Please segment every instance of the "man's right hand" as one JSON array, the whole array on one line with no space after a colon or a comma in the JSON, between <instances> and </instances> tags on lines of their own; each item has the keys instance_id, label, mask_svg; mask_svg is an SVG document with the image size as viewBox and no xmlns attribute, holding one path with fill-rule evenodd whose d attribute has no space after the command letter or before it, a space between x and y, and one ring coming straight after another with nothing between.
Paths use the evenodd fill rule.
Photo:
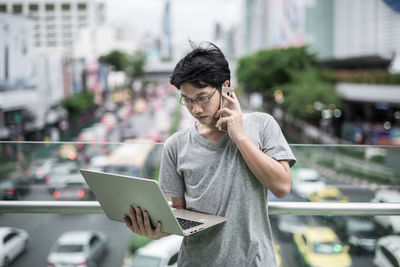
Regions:
<instances>
[{"instance_id":1,"label":"man's right hand","mask_svg":"<svg viewBox=\"0 0 400 267\"><path fill-rule=\"evenodd\" d=\"M146 211L142 212L142 211L138 206L136 209L131 206L129 208L129 216L127 215L122 219L130 230L135 233L149 238L155 240L169 235L171 235L167 233L161 232L161 222L157 222L156 228L153 228L150 222L150 217Z\"/></svg>"}]
</instances>

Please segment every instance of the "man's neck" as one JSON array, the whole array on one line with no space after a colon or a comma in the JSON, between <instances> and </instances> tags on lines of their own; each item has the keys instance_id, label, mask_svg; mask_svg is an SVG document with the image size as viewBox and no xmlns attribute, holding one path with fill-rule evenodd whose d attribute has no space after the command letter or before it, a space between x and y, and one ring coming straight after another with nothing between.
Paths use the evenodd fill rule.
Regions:
<instances>
[{"instance_id":1,"label":"man's neck","mask_svg":"<svg viewBox=\"0 0 400 267\"><path fill-rule=\"evenodd\" d=\"M217 143L219 140L224 134L224 132L219 130L217 127L212 127L205 125L202 124L198 122L195 123L197 124L195 124L197 132L207 140L213 143Z\"/></svg>"}]
</instances>

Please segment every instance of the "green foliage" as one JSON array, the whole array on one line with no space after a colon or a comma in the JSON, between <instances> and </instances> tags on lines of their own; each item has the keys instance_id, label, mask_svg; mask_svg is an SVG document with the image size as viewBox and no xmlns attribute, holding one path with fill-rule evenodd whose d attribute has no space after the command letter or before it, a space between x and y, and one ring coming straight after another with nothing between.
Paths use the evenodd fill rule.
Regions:
<instances>
[{"instance_id":1,"label":"green foliage","mask_svg":"<svg viewBox=\"0 0 400 267\"><path fill-rule=\"evenodd\" d=\"M125 71L128 66L129 66L130 62L129 55L126 53L118 50L114 50L109 53L109 54L102 56L100 56L98 60L99 62L109 64L109 65L114 66L116 71Z\"/></svg>"},{"instance_id":2,"label":"green foliage","mask_svg":"<svg viewBox=\"0 0 400 267\"><path fill-rule=\"evenodd\" d=\"M279 86L273 89L279 89L283 92L284 100L283 105L286 109L286 110L300 118L308 120L318 120L321 116L321 112L313 108L313 104L317 101L339 108L341 105L339 97L335 93L333 85L325 81L320 77L320 73L314 68L309 68L305 70L291 74L293 81L285 85Z\"/></svg>"},{"instance_id":3,"label":"green foliage","mask_svg":"<svg viewBox=\"0 0 400 267\"><path fill-rule=\"evenodd\" d=\"M338 82L356 83L379 84L391 84L396 85L400 84L400 74L393 74L386 71L374 70L367 71L351 70L343 70L335 72L331 71L324 71L324 75L330 76L333 81Z\"/></svg>"},{"instance_id":4,"label":"green foliage","mask_svg":"<svg viewBox=\"0 0 400 267\"><path fill-rule=\"evenodd\" d=\"M179 124L182 114L182 106L181 104L177 104L176 108L174 112L173 118L171 124L170 131L170 135L171 135L177 131L179 126Z\"/></svg>"},{"instance_id":5,"label":"green foliage","mask_svg":"<svg viewBox=\"0 0 400 267\"><path fill-rule=\"evenodd\" d=\"M129 245L129 249L132 254L138 249L144 246L150 242L152 240L148 238L140 235L134 234L133 234L130 240Z\"/></svg>"},{"instance_id":6,"label":"green foliage","mask_svg":"<svg viewBox=\"0 0 400 267\"><path fill-rule=\"evenodd\" d=\"M63 100L61 104L68 112L69 116L73 118L78 116L82 114L86 111L95 106L94 100L95 94L92 92L82 92L77 94L76 94L69 97Z\"/></svg>"},{"instance_id":7,"label":"green foliage","mask_svg":"<svg viewBox=\"0 0 400 267\"><path fill-rule=\"evenodd\" d=\"M141 77L144 73L144 66L146 62L146 56L144 52L138 51L137 51L130 57L130 61L129 65L126 70L127 70L127 74L132 77L135 78Z\"/></svg>"},{"instance_id":8,"label":"green foliage","mask_svg":"<svg viewBox=\"0 0 400 267\"><path fill-rule=\"evenodd\" d=\"M238 81L244 84L247 92L265 92L277 85L292 82L293 79L291 74L305 69L317 65L316 56L308 51L308 47L293 47L291 48L268 50L262 50L248 56L241 58L238 63L237 73Z\"/></svg>"},{"instance_id":9,"label":"green foliage","mask_svg":"<svg viewBox=\"0 0 400 267\"><path fill-rule=\"evenodd\" d=\"M341 103L333 88L334 74L329 72L322 73L318 68L318 63L315 54L312 54L307 47L293 47L292 48L265 50L260 51L248 56L244 57L239 60L237 71L237 78L247 92L259 92L272 100L275 90L281 90L283 94L283 106L291 113L304 120L313 121L319 120L322 111L314 109L314 102L318 101L330 107L339 108Z\"/></svg>"},{"instance_id":10,"label":"green foliage","mask_svg":"<svg viewBox=\"0 0 400 267\"><path fill-rule=\"evenodd\" d=\"M123 71L129 76L133 78L138 78L144 74L144 66L146 62L146 56L144 52L138 51L131 55L121 51L117 50L113 50L113 51L106 55L99 57L98 61L104 63L108 64L114 67L116 71Z\"/></svg>"}]
</instances>

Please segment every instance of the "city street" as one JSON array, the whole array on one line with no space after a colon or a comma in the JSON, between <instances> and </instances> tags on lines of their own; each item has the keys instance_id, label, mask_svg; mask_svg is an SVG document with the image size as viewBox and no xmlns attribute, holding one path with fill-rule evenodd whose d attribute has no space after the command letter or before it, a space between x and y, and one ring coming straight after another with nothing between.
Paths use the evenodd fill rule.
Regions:
<instances>
[{"instance_id":1,"label":"city street","mask_svg":"<svg viewBox=\"0 0 400 267\"><path fill-rule=\"evenodd\" d=\"M128 243L131 236L129 232L122 223L110 221L105 215L97 214L0 214L0 226L12 226L26 230L30 237L29 247L25 253L14 262L12 266L44 266L51 247L59 236L66 231L73 230L94 230L103 231L110 238L109 250L100 266L121 266L128 247ZM131 138L149 138L161 142L169 135L169 129L177 103L176 95L167 95L157 99L150 98L144 111L120 120L107 135L109 142L118 142ZM344 195L349 196L349 201L356 202L368 202L374 197L374 192L351 184L346 184L331 177L324 177L324 182L328 185L333 185L340 189ZM284 267L299 266L299 260L296 256L296 251L292 240L282 239L277 235L277 227L273 219L271 222L276 244L280 244L280 253ZM53 196L49 194L47 185L41 184L32 185L31 192L22 199L25 200L54 200ZM373 254L364 254L356 255L352 254L353 266L372 267ZM179 124L180 128L188 127L193 124L193 119L186 109L182 109L182 117ZM292 195L288 199L292 201L306 201ZM324 226L325 222L316 217L315 221ZM302 162L298 162L296 167L302 166ZM117 145L111 145L110 150L114 149Z\"/></svg>"},{"instance_id":2,"label":"city street","mask_svg":"<svg viewBox=\"0 0 400 267\"><path fill-rule=\"evenodd\" d=\"M46 260L52 246L58 237L66 231L75 230L94 230L104 232L109 238L109 249L100 266L122 266L125 254L128 248L128 243L131 237L131 233L123 224L109 220L104 214L18 214L8 213L6 214L0 214L0 226L10 226L20 228L25 230L29 233L30 240L28 249L11 265L15 267L36 266L46 266ZM121 120L112 130L108 132L107 137L109 142L121 142L124 138L123 133L127 136L138 138L149 138L161 136L168 134L171 119L177 103L175 94L170 95L164 94L158 99L153 99L158 103L155 105L149 100L147 107L143 112L137 113L129 117L125 120ZM33 184L29 193L20 200L40 201L55 200L48 190L48 186L44 184ZM110 149L117 147L117 145L112 145Z\"/></svg>"}]
</instances>

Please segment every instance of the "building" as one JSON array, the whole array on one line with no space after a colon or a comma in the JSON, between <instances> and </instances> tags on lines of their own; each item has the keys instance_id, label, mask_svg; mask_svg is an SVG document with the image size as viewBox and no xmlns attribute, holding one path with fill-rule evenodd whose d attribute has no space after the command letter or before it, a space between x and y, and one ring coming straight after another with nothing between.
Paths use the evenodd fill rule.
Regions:
<instances>
[{"instance_id":1,"label":"building","mask_svg":"<svg viewBox=\"0 0 400 267\"><path fill-rule=\"evenodd\" d=\"M53 51L61 52L64 55L70 56L73 51L74 43L77 38L79 30L86 27L95 29L98 26L103 24L105 20L104 9L104 3L100 0L69 0L65 1L47 0L23 0L19 1L9 0L0 0L0 13L5 13L24 16L31 19L34 23L33 36L34 34L34 45L38 50Z\"/></svg>"},{"instance_id":2,"label":"building","mask_svg":"<svg viewBox=\"0 0 400 267\"><path fill-rule=\"evenodd\" d=\"M262 49L295 46L300 46L305 44L305 24L304 1L294 0L244 0L242 4L244 8L242 9L244 14L240 14L243 19L238 33L242 36L238 46L240 50L239 56L257 51Z\"/></svg>"},{"instance_id":3,"label":"building","mask_svg":"<svg viewBox=\"0 0 400 267\"><path fill-rule=\"evenodd\" d=\"M306 2L305 9L305 35L306 43L311 46L314 52L316 52L319 58L322 59L332 58L334 55L334 16L335 12L334 7L334 0L311 0Z\"/></svg>"},{"instance_id":4,"label":"building","mask_svg":"<svg viewBox=\"0 0 400 267\"><path fill-rule=\"evenodd\" d=\"M137 43L135 36L134 28L130 25L122 23L116 23L111 25L105 25L99 26L94 29L86 28L79 30L77 39L74 45L74 58L84 58L87 64L95 62L100 56L108 54L113 50L118 50L123 51L129 54L133 54L137 49Z\"/></svg>"}]
</instances>

